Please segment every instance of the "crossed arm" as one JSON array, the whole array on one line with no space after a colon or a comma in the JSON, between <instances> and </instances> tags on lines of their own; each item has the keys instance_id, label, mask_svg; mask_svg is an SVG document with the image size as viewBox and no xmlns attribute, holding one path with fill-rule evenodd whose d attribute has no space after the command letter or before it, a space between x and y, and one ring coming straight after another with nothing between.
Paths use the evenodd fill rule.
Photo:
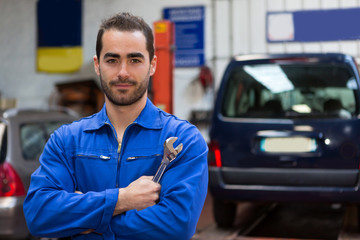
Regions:
<instances>
[{"instance_id":1,"label":"crossed arm","mask_svg":"<svg viewBox=\"0 0 360 240\"><path fill-rule=\"evenodd\" d=\"M207 148L193 143L186 146L200 150L194 151L183 150L186 161L178 162L168 169L163 177L162 186L152 181L152 177L144 176L134 181L124 188L107 189L101 192L87 192L81 195L75 192L74 179L71 173L70 167L65 164L61 153L47 149L46 156L52 161L48 160L34 173L28 195L24 203L24 212L30 229L33 235L48 237L60 237L73 236L79 234L92 234L92 231L103 234L105 239L109 236L114 236L124 239L190 239L195 230L207 192Z\"/></svg>"}]
</instances>

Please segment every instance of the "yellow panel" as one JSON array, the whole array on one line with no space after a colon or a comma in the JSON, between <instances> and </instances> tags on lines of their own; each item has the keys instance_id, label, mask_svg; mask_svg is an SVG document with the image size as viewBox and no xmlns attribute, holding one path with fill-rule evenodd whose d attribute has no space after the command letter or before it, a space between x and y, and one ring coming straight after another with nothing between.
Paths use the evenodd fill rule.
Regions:
<instances>
[{"instance_id":1,"label":"yellow panel","mask_svg":"<svg viewBox=\"0 0 360 240\"><path fill-rule=\"evenodd\" d=\"M167 31L167 27L166 23L162 22L158 22L156 23L155 24L155 32L158 33L165 33Z\"/></svg>"},{"instance_id":2,"label":"yellow panel","mask_svg":"<svg viewBox=\"0 0 360 240\"><path fill-rule=\"evenodd\" d=\"M37 70L42 72L57 73L68 73L77 71L82 67L83 58L82 47L39 47L37 51Z\"/></svg>"}]
</instances>

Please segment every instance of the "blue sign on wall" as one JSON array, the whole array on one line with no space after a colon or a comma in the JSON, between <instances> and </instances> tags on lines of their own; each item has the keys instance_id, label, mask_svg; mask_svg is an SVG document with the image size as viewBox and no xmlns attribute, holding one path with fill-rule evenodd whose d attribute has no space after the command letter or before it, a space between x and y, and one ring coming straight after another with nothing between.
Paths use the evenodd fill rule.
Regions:
<instances>
[{"instance_id":1,"label":"blue sign on wall","mask_svg":"<svg viewBox=\"0 0 360 240\"><path fill-rule=\"evenodd\" d=\"M315 10L287 12L269 12L267 15L267 38L268 42L281 42L285 41L302 42L325 41L353 40L360 39L360 28L356 27L356 23L360 22L360 8L352 8L348 9Z\"/></svg>"},{"instance_id":2,"label":"blue sign on wall","mask_svg":"<svg viewBox=\"0 0 360 240\"><path fill-rule=\"evenodd\" d=\"M204 65L205 60L204 49L204 20L205 8L202 6L191 7L164 8L163 12L164 18L173 22L174 22L175 28L175 44L176 48L175 53L175 67L195 67Z\"/></svg>"}]
</instances>

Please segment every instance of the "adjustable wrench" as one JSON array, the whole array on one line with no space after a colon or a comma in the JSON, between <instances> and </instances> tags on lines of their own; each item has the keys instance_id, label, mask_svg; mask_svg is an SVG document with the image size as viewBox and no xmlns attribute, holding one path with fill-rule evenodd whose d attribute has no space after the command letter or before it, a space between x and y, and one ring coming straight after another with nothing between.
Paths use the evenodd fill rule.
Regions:
<instances>
[{"instance_id":1,"label":"adjustable wrench","mask_svg":"<svg viewBox=\"0 0 360 240\"><path fill-rule=\"evenodd\" d=\"M183 145L181 142L176 148L173 147L173 143L177 140L177 137L169 137L164 143L164 152L163 156L162 161L155 175L152 180L158 184L166 168L169 164L171 162L175 159L178 153L182 151Z\"/></svg>"}]
</instances>

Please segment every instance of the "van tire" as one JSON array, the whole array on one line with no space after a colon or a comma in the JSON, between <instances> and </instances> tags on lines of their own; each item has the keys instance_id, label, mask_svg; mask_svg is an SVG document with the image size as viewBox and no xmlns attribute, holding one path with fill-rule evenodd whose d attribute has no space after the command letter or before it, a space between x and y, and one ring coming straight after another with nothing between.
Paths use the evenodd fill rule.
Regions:
<instances>
[{"instance_id":1,"label":"van tire","mask_svg":"<svg viewBox=\"0 0 360 240\"><path fill-rule=\"evenodd\" d=\"M225 201L217 199L214 199L213 204L213 210L215 221L218 227L221 228L230 228L233 226L236 214L237 204L233 202Z\"/></svg>"}]
</instances>

